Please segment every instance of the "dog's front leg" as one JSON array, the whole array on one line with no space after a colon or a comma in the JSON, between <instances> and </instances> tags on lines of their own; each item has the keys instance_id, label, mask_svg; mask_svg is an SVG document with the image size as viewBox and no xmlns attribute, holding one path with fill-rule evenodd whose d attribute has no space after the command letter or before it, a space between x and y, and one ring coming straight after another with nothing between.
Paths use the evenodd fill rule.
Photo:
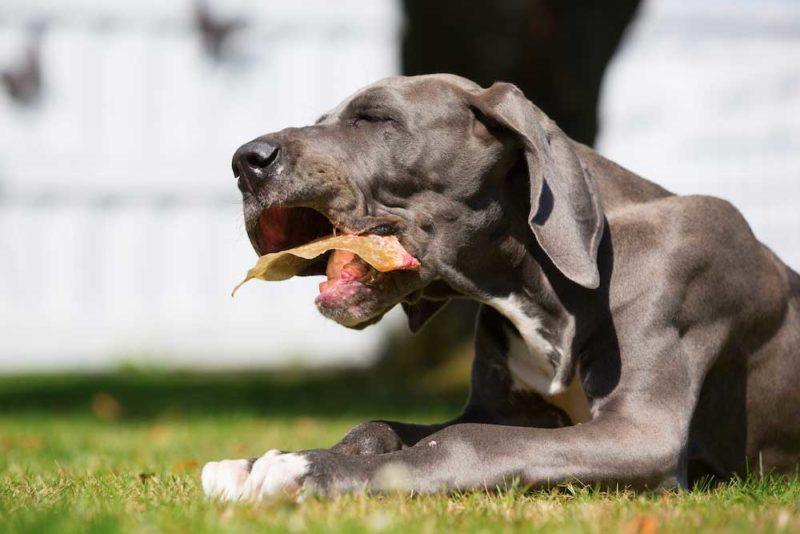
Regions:
<instances>
[{"instance_id":1,"label":"dog's front leg","mask_svg":"<svg viewBox=\"0 0 800 534\"><path fill-rule=\"evenodd\" d=\"M301 489L326 494L362 490L381 492L395 489L420 493L504 487L516 480L524 485L539 487L571 481L643 488L669 487L685 483L685 456L689 425L696 401L699 381L690 381L690 369L680 346L671 334L650 342L651 353L623 362L619 384L600 402L596 402L592 420L579 425L544 429L512 410L506 414L493 399L506 399L490 371L498 366L478 367L473 376L473 389L467 411L483 422L459 422L418 439L411 447L412 436L404 449L401 437L393 429L387 442L402 449L382 454L346 454L332 450L314 450L291 453L269 452L253 463L245 461L213 462L203 469L203 485L207 494L229 499L258 499L285 492L296 494ZM524 413L532 410L531 403L511 403ZM490 362L487 351L477 351L478 362ZM544 417L542 421L557 427L558 419ZM595 371L597 381L606 376Z\"/></svg>"},{"instance_id":2,"label":"dog's front leg","mask_svg":"<svg viewBox=\"0 0 800 534\"><path fill-rule=\"evenodd\" d=\"M205 468L203 476L205 493L231 499L260 499L283 493L297 495L302 488L313 493L328 494L365 490L374 492L399 491L422 493L503 488L516 481L526 486L541 487L576 480L616 487L649 488L672 487L680 484L684 444L681 430L670 426L668 420L635 421L620 415L608 415L582 425L551 429L531 428L471 423L456 424L430 435L412 447L379 455L349 455L325 449L283 454L273 450L257 460L248 474L246 465L217 465Z\"/></svg>"}]
</instances>

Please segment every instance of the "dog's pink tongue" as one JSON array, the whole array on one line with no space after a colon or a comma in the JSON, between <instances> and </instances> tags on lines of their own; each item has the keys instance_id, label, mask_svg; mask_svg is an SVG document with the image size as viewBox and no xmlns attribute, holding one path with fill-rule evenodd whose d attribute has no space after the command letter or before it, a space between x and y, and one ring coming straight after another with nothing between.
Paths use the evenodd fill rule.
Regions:
<instances>
[{"instance_id":1,"label":"dog's pink tongue","mask_svg":"<svg viewBox=\"0 0 800 534\"><path fill-rule=\"evenodd\" d=\"M348 251L340 250L334 250L329 258L326 270L327 281L320 283L319 288L322 293L332 285L339 281L348 281L358 279L363 277L368 273L369 266L353 253Z\"/></svg>"}]
</instances>

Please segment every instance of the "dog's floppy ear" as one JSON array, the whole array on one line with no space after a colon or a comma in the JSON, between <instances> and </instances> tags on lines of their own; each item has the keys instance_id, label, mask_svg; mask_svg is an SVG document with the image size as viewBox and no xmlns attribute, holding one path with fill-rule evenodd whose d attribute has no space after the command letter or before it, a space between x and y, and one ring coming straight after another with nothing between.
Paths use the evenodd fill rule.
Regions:
<instances>
[{"instance_id":1,"label":"dog's floppy ear","mask_svg":"<svg viewBox=\"0 0 800 534\"><path fill-rule=\"evenodd\" d=\"M412 304L403 302L402 307L407 316L409 329L413 333L417 333L431 318L437 314L449 300L431 300L423 298Z\"/></svg>"},{"instance_id":2,"label":"dog's floppy ear","mask_svg":"<svg viewBox=\"0 0 800 534\"><path fill-rule=\"evenodd\" d=\"M530 207L529 224L538 243L553 263L567 278L587 288L597 288L599 284L599 273L597 265L597 251L604 227L604 218L595 183L584 171L566 135L538 108L532 104L515 85L499 82L486 89L471 93L469 99L471 105L491 120L515 134L521 143L527 163L530 186Z\"/></svg>"}]
</instances>

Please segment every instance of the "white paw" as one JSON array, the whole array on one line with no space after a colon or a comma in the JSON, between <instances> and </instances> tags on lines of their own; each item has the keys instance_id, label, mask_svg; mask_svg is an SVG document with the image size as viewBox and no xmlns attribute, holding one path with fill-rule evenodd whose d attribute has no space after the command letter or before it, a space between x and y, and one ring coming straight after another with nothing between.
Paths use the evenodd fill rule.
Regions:
<instances>
[{"instance_id":1,"label":"white paw","mask_svg":"<svg viewBox=\"0 0 800 534\"><path fill-rule=\"evenodd\" d=\"M302 485L302 481L308 470L309 462L302 453L281 453L276 450L271 450L255 461L250 468L249 460L224 460L220 462L211 462L205 465L201 475L203 490L207 496L227 500L258 500L283 495L294 497L298 496Z\"/></svg>"},{"instance_id":2,"label":"white paw","mask_svg":"<svg viewBox=\"0 0 800 534\"><path fill-rule=\"evenodd\" d=\"M249 475L250 469L250 462L243 459L241 460L224 460L217 462L208 462L203 468L201 474L201 481L204 492L207 496L218 498L224 500L236 500L241 498L245 483Z\"/></svg>"}]
</instances>

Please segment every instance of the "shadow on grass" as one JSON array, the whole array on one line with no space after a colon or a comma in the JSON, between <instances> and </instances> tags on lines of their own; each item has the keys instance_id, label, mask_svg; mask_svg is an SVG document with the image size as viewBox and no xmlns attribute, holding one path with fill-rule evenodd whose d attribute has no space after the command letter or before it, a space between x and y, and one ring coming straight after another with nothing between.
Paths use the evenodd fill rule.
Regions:
<instances>
[{"instance_id":1,"label":"shadow on grass","mask_svg":"<svg viewBox=\"0 0 800 534\"><path fill-rule=\"evenodd\" d=\"M164 416L185 416L237 414L249 415L334 417L343 416L357 416L365 418L399 418L429 414L456 414L466 399L466 390L462 388L434 389L373 371L344 369L335 371L211 373L207 374L127 371L104 374L80 375L73 374L0 377L0 415L45 415L90 413L118 408L120 417L127 419L146 419Z\"/></svg>"}]
</instances>

